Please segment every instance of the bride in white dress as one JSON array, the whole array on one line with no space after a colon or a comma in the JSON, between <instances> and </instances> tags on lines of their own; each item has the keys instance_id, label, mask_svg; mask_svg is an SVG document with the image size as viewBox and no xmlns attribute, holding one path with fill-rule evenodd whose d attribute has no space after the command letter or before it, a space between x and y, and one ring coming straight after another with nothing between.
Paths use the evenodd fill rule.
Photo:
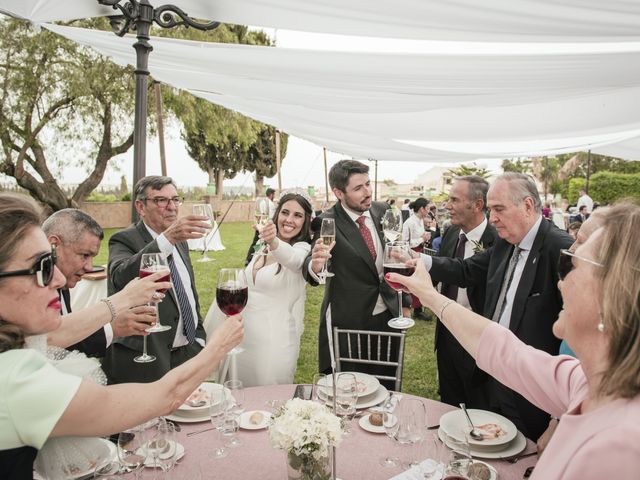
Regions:
<instances>
[{"instance_id":1,"label":"bride in white dress","mask_svg":"<svg viewBox=\"0 0 640 480\"><path fill-rule=\"evenodd\" d=\"M239 345L244 351L236 356L238 378L246 386L293 383L304 325L305 283L301 271L304 260L310 250L310 225L312 210L310 202L300 194L288 193L281 197L273 219L262 229L261 238L270 246L268 255L255 255L245 270L249 289L248 302L242 313L244 321L244 341ZM211 321L207 322L207 329L214 328L226 318L214 301L207 316Z\"/></svg>"}]
</instances>

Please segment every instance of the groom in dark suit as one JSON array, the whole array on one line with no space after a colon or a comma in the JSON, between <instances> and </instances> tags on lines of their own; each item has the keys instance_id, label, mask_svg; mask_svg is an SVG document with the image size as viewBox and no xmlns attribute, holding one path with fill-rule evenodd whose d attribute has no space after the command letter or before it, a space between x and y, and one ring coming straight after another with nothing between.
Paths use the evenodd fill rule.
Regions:
<instances>
[{"instance_id":1,"label":"groom in dark suit","mask_svg":"<svg viewBox=\"0 0 640 480\"><path fill-rule=\"evenodd\" d=\"M442 239L439 255L444 257L465 259L491 247L497 238L495 228L489 224L486 218L488 182L480 176L465 176L456 178L450 190L446 207L451 220L451 225L446 231ZM439 390L441 401L457 407L462 402L466 403L467 407L485 409L489 407L485 391L479 383L478 375L473 375L476 371L476 363L450 332L438 321L436 325L434 342L437 356ZM471 285L465 289L452 284L442 283L441 293L479 314L483 314L486 289L486 283Z\"/></svg>"},{"instance_id":2,"label":"groom in dark suit","mask_svg":"<svg viewBox=\"0 0 640 480\"><path fill-rule=\"evenodd\" d=\"M139 274L141 256L145 253L161 253L166 257L171 271L171 280L174 286L158 306L160 323L172 327L167 331L152 333L148 336L148 352L157 359L150 363L137 363L132 360L142 352L142 337L116 338L104 358L103 367L110 383L137 382L151 382L157 380L170 370L195 356L204 347L205 335L202 323L193 269L190 261L187 240L202 237L209 227L205 217L191 215L178 219L179 208L183 200L178 194L176 185L170 177L148 176L141 179L134 188L135 206L141 221L113 235L109 242L109 295L118 291Z\"/></svg>"},{"instance_id":3,"label":"groom in dark suit","mask_svg":"<svg viewBox=\"0 0 640 480\"><path fill-rule=\"evenodd\" d=\"M398 315L397 293L382 279L384 248L381 220L389 205L383 202L372 202L372 194L367 165L354 160L341 160L332 167L329 173L329 182L338 202L331 208L321 214L320 218L334 218L336 228L336 241L331 253L331 270L335 275L327 280L321 311L319 334L319 372L329 372L331 367L326 326L326 310L331 305L332 326L336 327L362 330L391 331L386 322ZM320 239L320 231L316 231L313 242L314 248L303 264L303 276L312 285L318 285L317 273L321 270L327 257L327 250ZM349 365L348 369L373 373L366 365Z\"/></svg>"},{"instance_id":4,"label":"groom in dark suit","mask_svg":"<svg viewBox=\"0 0 640 480\"><path fill-rule=\"evenodd\" d=\"M434 280L462 287L486 285L486 292L483 315L507 327L525 343L555 355L558 351L560 341L552 334L552 327L562 307L562 300L557 287L558 278L557 266L560 249L569 248L573 241L569 235L541 217L542 204L534 181L527 175L516 173L505 173L497 178L488 191L489 220L496 228L499 238L491 248L464 260L438 257L422 257ZM492 409L510 418L528 438L537 439L548 425L549 416L528 402L521 396L491 378L485 386Z\"/></svg>"}]
</instances>

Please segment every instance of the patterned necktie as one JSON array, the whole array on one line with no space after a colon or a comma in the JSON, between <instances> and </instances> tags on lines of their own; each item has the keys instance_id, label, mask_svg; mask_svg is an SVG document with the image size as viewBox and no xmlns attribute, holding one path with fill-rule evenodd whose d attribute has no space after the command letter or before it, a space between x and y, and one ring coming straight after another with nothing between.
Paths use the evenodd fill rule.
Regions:
<instances>
[{"instance_id":1,"label":"patterned necktie","mask_svg":"<svg viewBox=\"0 0 640 480\"><path fill-rule=\"evenodd\" d=\"M191 306L188 299L183 283L173 259L173 255L169 255L167 259L170 270L172 284L173 282L174 292L178 300L178 304L183 323L183 332L190 345L195 339L195 323Z\"/></svg>"},{"instance_id":2,"label":"patterned necktie","mask_svg":"<svg viewBox=\"0 0 640 480\"><path fill-rule=\"evenodd\" d=\"M509 261L509 263L503 279L502 287L498 299L492 320L499 323L506 305L506 295L512 282L516 266L522 249L516 246Z\"/></svg>"},{"instance_id":3,"label":"patterned necktie","mask_svg":"<svg viewBox=\"0 0 640 480\"><path fill-rule=\"evenodd\" d=\"M460 233L459 238L458 244L456 249L454 258L459 258L464 259L465 247L468 239L464 233ZM444 294L449 298L455 301L457 300L458 293L458 289L459 289L457 285L449 284L447 289Z\"/></svg>"},{"instance_id":4,"label":"patterned necktie","mask_svg":"<svg viewBox=\"0 0 640 480\"><path fill-rule=\"evenodd\" d=\"M375 246L371 233L367 226L366 227L365 222L366 216L361 216L356 219L356 223L358 224L360 232L370 252L374 262L375 262L377 257L376 253Z\"/></svg>"}]
</instances>

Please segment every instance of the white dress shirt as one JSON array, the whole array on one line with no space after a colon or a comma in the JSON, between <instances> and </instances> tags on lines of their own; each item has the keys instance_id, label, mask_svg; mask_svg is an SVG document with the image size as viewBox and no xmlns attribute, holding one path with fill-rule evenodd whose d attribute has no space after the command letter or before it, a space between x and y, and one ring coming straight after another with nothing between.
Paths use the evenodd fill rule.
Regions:
<instances>
[{"instance_id":1,"label":"white dress shirt","mask_svg":"<svg viewBox=\"0 0 640 480\"><path fill-rule=\"evenodd\" d=\"M403 224L402 235L403 240L408 241L411 248L415 248L424 242L423 236L425 232L424 224L423 219L419 217L414 213L406 220L407 221Z\"/></svg>"},{"instance_id":2,"label":"white dress shirt","mask_svg":"<svg viewBox=\"0 0 640 480\"><path fill-rule=\"evenodd\" d=\"M157 242L160 252L167 257L173 254L174 263L181 279L191 308L193 317L195 324L195 328L197 329L198 316L196 308L195 298L191 286L191 279L188 270L179 253L176 247L167 240L164 234L159 234L154 231L145 223L145 226L152 237ZM189 343L184 333L183 319L181 314L177 326L173 344L173 348L177 348L188 344ZM203 348L205 343L203 339L197 338L195 339Z\"/></svg>"}]
</instances>

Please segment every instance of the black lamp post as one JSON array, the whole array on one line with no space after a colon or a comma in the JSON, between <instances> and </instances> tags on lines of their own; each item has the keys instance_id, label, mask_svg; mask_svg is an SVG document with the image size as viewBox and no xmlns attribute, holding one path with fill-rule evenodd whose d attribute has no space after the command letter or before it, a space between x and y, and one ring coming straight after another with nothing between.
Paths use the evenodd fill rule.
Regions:
<instances>
[{"instance_id":1,"label":"black lamp post","mask_svg":"<svg viewBox=\"0 0 640 480\"><path fill-rule=\"evenodd\" d=\"M213 30L221 23L217 22L200 23L192 19L179 7L172 5L165 5L155 8L146 0L96 0L100 5L110 6L121 13L109 17L112 30L119 36L123 36L131 30L136 30L137 40L133 46L136 51L136 70L134 137L134 162L133 181L134 185L146 175L146 123L148 99L148 57L153 48L149 42L149 32L153 22L163 28L171 28L182 25L201 30ZM132 222L138 218L132 197Z\"/></svg>"}]
</instances>

